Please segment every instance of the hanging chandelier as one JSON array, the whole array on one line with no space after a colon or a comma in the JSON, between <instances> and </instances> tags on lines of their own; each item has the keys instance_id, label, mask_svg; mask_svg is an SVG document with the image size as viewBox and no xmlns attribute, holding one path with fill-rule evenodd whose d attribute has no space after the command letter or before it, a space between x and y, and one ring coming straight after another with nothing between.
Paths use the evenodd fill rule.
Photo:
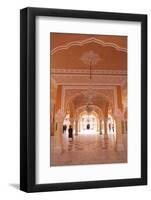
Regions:
<instances>
[{"instance_id":1,"label":"hanging chandelier","mask_svg":"<svg viewBox=\"0 0 151 200\"><path fill-rule=\"evenodd\" d=\"M85 64L88 64L89 66L89 77L91 80L92 76L92 67L97 64L97 62L101 60L100 56L92 51L93 50L91 50L86 52L81 56L80 60Z\"/></svg>"},{"instance_id":2,"label":"hanging chandelier","mask_svg":"<svg viewBox=\"0 0 151 200\"><path fill-rule=\"evenodd\" d=\"M89 115L91 113L92 109L88 103L86 106L86 111Z\"/></svg>"},{"instance_id":3,"label":"hanging chandelier","mask_svg":"<svg viewBox=\"0 0 151 200\"><path fill-rule=\"evenodd\" d=\"M88 90L82 91L82 94L86 97L84 98L88 98L87 99L88 104L92 104L92 99L96 96L96 92L93 88L89 87L86 89Z\"/></svg>"}]
</instances>

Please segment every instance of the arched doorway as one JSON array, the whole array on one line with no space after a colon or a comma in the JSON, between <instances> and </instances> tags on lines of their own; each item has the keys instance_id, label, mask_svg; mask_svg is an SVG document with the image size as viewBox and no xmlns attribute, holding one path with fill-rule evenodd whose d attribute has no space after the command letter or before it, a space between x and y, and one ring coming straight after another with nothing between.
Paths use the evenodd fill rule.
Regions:
<instances>
[{"instance_id":1,"label":"arched doorway","mask_svg":"<svg viewBox=\"0 0 151 200\"><path fill-rule=\"evenodd\" d=\"M94 113L90 113L84 112L80 115L78 123L79 130L79 134L94 134L99 133L99 120L96 114Z\"/></svg>"}]
</instances>

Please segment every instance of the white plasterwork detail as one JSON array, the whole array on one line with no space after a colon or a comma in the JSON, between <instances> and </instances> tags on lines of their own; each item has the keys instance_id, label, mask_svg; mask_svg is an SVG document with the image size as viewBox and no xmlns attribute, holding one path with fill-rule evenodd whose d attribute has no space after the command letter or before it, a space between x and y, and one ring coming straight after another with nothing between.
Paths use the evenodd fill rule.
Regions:
<instances>
[{"instance_id":1,"label":"white plasterwork detail","mask_svg":"<svg viewBox=\"0 0 151 200\"><path fill-rule=\"evenodd\" d=\"M59 51L64 50L68 50L70 47L75 46L82 46L86 44L92 43L92 42L100 45L103 46L108 47L106 46L112 47L117 50L119 50L117 51L127 52L127 49L119 46L117 44L109 42L105 42L102 40L98 39L94 37L89 38L84 40L79 41L81 40L71 42L67 44L58 46L52 50L51 51L51 55L52 55Z\"/></svg>"},{"instance_id":2,"label":"white plasterwork detail","mask_svg":"<svg viewBox=\"0 0 151 200\"><path fill-rule=\"evenodd\" d=\"M60 66L60 69L56 69L52 68L51 71L52 74L59 74L63 75L64 74L88 74L89 72L89 70L83 69L62 69ZM108 74L127 75L127 70L94 70L93 68L92 73L95 74L101 74L99 75L103 74L107 74L108 76Z\"/></svg>"},{"instance_id":3,"label":"white plasterwork detail","mask_svg":"<svg viewBox=\"0 0 151 200\"><path fill-rule=\"evenodd\" d=\"M121 85L125 79L126 80L127 80L127 76L117 75L93 75L91 81L88 76L89 75L81 74L71 74L73 75L67 74L62 74L64 75L57 74L53 74L52 77L57 81L55 82L59 85Z\"/></svg>"}]
</instances>

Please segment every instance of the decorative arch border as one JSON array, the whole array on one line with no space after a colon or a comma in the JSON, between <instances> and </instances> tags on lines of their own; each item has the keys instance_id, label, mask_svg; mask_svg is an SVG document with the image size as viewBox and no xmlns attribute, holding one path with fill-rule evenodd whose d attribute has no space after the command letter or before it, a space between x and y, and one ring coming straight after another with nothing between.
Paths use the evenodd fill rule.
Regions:
<instances>
[{"instance_id":1,"label":"decorative arch border","mask_svg":"<svg viewBox=\"0 0 151 200\"><path fill-rule=\"evenodd\" d=\"M66 108L69 103L75 98L80 95L82 95L82 92L77 92L76 94L72 95L69 99L65 104L64 107ZM108 102L112 104L113 103L106 94L102 93L96 92L96 95L101 96L103 96Z\"/></svg>"},{"instance_id":2,"label":"decorative arch border","mask_svg":"<svg viewBox=\"0 0 151 200\"><path fill-rule=\"evenodd\" d=\"M113 110L116 110L118 108L117 103L117 96L116 87L114 86L92 86L94 85L90 86L91 88L96 90L99 89L108 89L113 90L113 95L114 93L113 98L113 102L110 101L110 97L109 97L104 94L103 95L108 99L111 104L112 102L113 108ZM89 87L85 86L63 86L62 91L62 98L61 96L62 100L61 105L61 109L64 113L65 110L63 109L66 107L65 104L65 94L66 90L73 89L86 89ZM82 93L78 92L77 92L78 95ZM68 103L67 101L66 105ZM76 94L75 95L76 97Z\"/></svg>"},{"instance_id":3,"label":"decorative arch border","mask_svg":"<svg viewBox=\"0 0 151 200\"><path fill-rule=\"evenodd\" d=\"M94 107L96 110L94 110L92 112L95 112L98 115L100 114L100 116L103 118L104 115L103 115L103 111L101 110L102 109L95 105L92 105L91 107ZM78 115L80 115L80 113L81 113L85 111L86 106L82 106L78 108L77 110ZM96 110L98 110L99 112L97 113L97 111ZM81 111L80 111L81 108ZM98 113L100 113L98 114Z\"/></svg>"},{"instance_id":4,"label":"decorative arch border","mask_svg":"<svg viewBox=\"0 0 151 200\"><path fill-rule=\"evenodd\" d=\"M127 52L127 48L120 47L120 46L112 42L113 43L109 42L105 42L102 40L98 39L94 37L92 37L87 39L81 40L70 42L69 43L64 45L60 45L55 48L51 51L51 55L52 55L58 52L59 51L64 50L68 50L70 47L75 46L82 46L86 44L93 43L91 42L98 44L102 46L109 47L107 46L112 47L118 51L125 52Z\"/></svg>"}]
</instances>

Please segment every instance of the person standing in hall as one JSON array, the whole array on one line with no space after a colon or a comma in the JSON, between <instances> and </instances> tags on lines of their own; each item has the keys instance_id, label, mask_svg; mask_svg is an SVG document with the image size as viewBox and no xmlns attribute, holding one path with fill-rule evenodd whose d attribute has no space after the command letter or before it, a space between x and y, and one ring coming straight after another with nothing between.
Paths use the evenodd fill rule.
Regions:
<instances>
[{"instance_id":1,"label":"person standing in hall","mask_svg":"<svg viewBox=\"0 0 151 200\"><path fill-rule=\"evenodd\" d=\"M63 125L63 133L66 133L67 126L65 125L67 124Z\"/></svg>"},{"instance_id":2,"label":"person standing in hall","mask_svg":"<svg viewBox=\"0 0 151 200\"><path fill-rule=\"evenodd\" d=\"M69 136L69 141L73 141L73 129L71 125L70 124L68 131L69 133L68 138Z\"/></svg>"}]
</instances>

